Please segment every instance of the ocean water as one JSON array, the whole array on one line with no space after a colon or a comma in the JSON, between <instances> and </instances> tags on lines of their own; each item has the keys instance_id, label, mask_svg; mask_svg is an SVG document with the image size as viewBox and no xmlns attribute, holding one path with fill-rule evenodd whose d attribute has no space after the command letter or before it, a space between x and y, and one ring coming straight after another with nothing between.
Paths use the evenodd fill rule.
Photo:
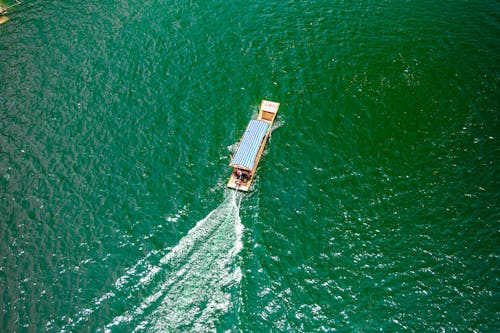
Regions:
<instances>
[{"instance_id":1,"label":"ocean water","mask_svg":"<svg viewBox=\"0 0 500 333\"><path fill-rule=\"evenodd\" d=\"M136 1L26 1L8 14L10 21L0 26L0 332L491 332L500 331L499 274L500 243L499 202L500 4L495 0L263 1ZM252 192L245 194L224 189L231 171L228 162L249 120L255 117L262 98L281 102L278 119L258 170Z\"/></svg>"}]
</instances>

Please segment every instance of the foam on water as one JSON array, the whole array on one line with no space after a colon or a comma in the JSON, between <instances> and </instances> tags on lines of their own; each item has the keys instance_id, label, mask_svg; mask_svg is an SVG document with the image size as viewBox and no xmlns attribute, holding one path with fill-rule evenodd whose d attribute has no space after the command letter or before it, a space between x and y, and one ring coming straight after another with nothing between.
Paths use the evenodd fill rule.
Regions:
<instances>
[{"instance_id":1,"label":"foam on water","mask_svg":"<svg viewBox=\"0 0 500 333\"><path fill-rule=\"evenodd\" d=\"M240 219L239 211L242 194L234 191L226 193L222 203L194 226L174 247L158 260L157 253L152 253L129 269L125 274L117 279L110 290L94 300L89 308L81 310L75 320L68 320L68 324L63 330L72 330L87 326L93 316L99 316L100 310L105 306L114 309L125 309L112 315L112 319L101 329L106 332L119 328L134 331L150 330L160 332L186 330L193 332L202 332L215 329L217 319L232 309L236 303L235 296L238 290L241 274L237 256L242 247L243 226Z\"/></svg>"}]
</instances>

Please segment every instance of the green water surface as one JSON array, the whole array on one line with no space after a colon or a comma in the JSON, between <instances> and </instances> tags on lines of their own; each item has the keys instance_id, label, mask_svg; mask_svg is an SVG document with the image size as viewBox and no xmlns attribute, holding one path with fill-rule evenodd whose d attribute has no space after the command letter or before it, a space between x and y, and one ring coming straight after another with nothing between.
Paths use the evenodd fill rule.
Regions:
<instances>
[{"instance_id":1,"label":"green water surface","mask_svg":"<svg viewBox=\"0 0 500 333\"><path fill-rule=\"evenodd\" d=\"M499 332L499 180L498 176L500 87L500 3L494 0L264 1L161 1L157 0L109 1L26 1L9 14L10 21L0 27L0 332L112 331L245 332ZM277 123L258 170L252 192L241 197L241 206L227 206L231 193L225 189L231 155L249 120L255 117L262 98L281 102ZM188 233L214 209L209 219L218 228ZM189 243L192 249L174 256L171 251ZM230 226L241 217L242 233ZM183 321L174 326L169 318ZM241 240L241 250L232 248Z\"/></svg>"}]
</instances>

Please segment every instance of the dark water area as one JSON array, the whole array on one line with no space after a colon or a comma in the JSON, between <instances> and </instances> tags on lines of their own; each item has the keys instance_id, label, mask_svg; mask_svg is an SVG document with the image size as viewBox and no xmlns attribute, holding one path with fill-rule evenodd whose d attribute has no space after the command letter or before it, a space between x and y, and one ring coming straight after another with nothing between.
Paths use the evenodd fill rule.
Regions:
<instances>
[{"instance_id":1,"label":"dark water area","mask_svg":"<svg viewBox=\"0 0 500 333\"><path fill-rule=\"evenodd\" d=\"M0 26L0 332L195 332L218 331L243 332L407 332L499 332L499 179L498 175L500 87L500 4L496 1L365 1L358 5L347 1L26 1L8 14L10 21ZM281 103L276 125L258 170L252 193L238 194L225 189L231 156L249 120L255 118L262 98Z\"/></svg>"}]
</instances>

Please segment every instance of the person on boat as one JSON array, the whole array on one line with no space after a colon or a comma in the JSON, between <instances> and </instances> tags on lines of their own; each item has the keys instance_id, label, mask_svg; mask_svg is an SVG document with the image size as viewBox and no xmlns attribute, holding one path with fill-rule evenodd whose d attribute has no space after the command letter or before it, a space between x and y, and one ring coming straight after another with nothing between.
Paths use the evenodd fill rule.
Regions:
<instances>
[{"instance_id":1,"label":"person on boat","mask_svg":"<svg viewBox=\"0 0 500 333\"><path fill-rule=\"evenodd\" d=\"M250 175L249 172L242 172L240 179L244 182L246 182L250 179Z\"/></svg>"},{"instance_id":2,"label":"person on boat","mask_svg":"<svg viewBox=\"0 0 500 333\"><path fill-rule=\"evenodd\" d=\"M250 178L250 175L248 171L239 169L236 169L235 172L236 179L240 180L241 181L246 183Z\"/></svg>"}]
</instances>

